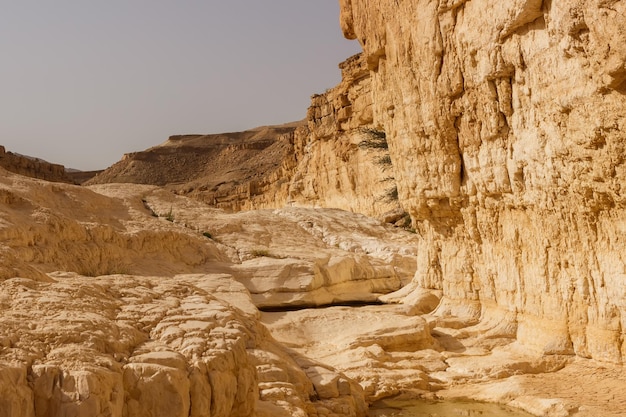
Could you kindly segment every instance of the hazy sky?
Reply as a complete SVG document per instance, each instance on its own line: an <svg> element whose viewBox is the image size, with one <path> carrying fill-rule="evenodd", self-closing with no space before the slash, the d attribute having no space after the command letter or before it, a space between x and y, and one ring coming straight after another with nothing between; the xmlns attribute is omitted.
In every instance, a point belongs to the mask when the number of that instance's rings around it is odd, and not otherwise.
<svg viewBox="0 0 626 417"><path fill-rule="evenodd" d="M338 63L360 50L358 42L344 39L339 28L339 0L94 0L16 1L0 0L0 142L7 150L37 157L83 170L105 168L120 159L124 153L145 149L163 142L172 134L213 133L243 130L260 125L284 123L304 118L311 96L337 84L341 78Z"/></svg>

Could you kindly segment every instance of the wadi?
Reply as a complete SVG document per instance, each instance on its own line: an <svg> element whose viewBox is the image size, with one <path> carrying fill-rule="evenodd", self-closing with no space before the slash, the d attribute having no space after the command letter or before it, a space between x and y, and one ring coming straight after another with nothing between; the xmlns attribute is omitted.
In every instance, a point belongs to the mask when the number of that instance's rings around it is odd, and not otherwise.
<svg viewBox="0 0 626 417"><path fill-rule="evenodd" d="M241 132L175 135L145 151L128 154L103 172L77 173L0 148L0 417L97 416L124 417L304 417L444 415L427 405L446 400L449 416L489 415L460 408L458 400L498 406L502 415L561 417L625 416L626 412L626 158L626 1L340 0L340 24L346 38L358 40L364 52L341 62L342 83L312 98L305 120Z"/></svg>

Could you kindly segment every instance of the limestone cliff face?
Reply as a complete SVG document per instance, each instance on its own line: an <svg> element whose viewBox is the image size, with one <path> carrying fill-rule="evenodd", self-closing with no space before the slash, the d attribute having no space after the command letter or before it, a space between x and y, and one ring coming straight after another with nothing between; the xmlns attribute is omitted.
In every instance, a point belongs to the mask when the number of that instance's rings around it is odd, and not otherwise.
<svg viewBox="0 0 626 417"><path fill-rule="evenodd" d="M341 83L321 94L313 94L304 125L296 128L284 142L290 149L281 156L279 168L268 172L252 185L243 184L234 192L228 194L224 199L234 210L274 208L286 206L317 206L335 208L361 213L393 222L402 221L402 212L397 200L397 190L391 167L385 132L373 119L372 87L369 68L362 54L358 54L341 63L342 79Z"/></svg>
<svg viewBox="0 0 626 417"><path fill-rule="evenodd" d="M342 83L322 94L312 96L311 103L307 114L308 132L296 136L294 150L297 160L290 181L288 202L297 205L317 205L344 209L382 218L398 209L395 181L391 172L385 131L373 124L372 88L370 74L362 55L358 54L341 63Z"/></svg>
<svg viewBox="0 0 626 417"><path fill-rule="evenodd" d="M626 0L559 1L517 0L500 1L426 0L341 0L341 25L346 37L360 41L371 77L372 123L386 132L401 205L410 212L420 237L418 271L414 279L421 287L442 289L447 301L438 312L464 313L476 319L497 315L515 325L518 340L546 353L570 353L621 363L625 358L624 329L626 322L625 198L626 54Z"/></svg>

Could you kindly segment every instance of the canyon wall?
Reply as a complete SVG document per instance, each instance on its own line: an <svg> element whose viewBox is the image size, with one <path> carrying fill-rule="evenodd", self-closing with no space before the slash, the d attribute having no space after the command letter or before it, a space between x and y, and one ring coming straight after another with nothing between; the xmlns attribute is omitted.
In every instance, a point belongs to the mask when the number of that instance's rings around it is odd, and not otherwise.
<svg viewBox="0 0 626 417"><path fill-rule="evenodd" d="M385 132L373 121L372 87L369 69L363 55L358 54L339 64L343 80L336 86L321 94L314 94L303 125L281 139L288 149L280 158L277 169L268 171L253 183L244 183L234 192L224 197L225 204L220 202L216 206L227 209L244 210L281 207L285 205L309 207L313 206L336 208L361 213L405 226L407 217L398 204L397 190L392 172Z"/></svg>
<svg viewBox="0 0 626 417"><path fill-rule="evenodd" d="M277 343L261 322L258 307L271 309L373 301L410 281L415 272L417 235L343 210L298 208L227 213L191 198L179 196L157 186L133 184L107 184L88 187L42 181L0 170L0 417L39 416L233 416L281 417L292 416L365 417L367 406L362 386L336 369ZM388 338L398 338L393 327ZM409 322L425 323L420 317Z"/></svg>
<svg viewBox="0 0 626 417"><path fill-rule="evenodd" d="M561 1L515 0L502 1L426 0L341 0L341 26L346 37L360 41L371 78L372 124L386 132L400 204L410 213L420 238L416 284L424 288L443 290L444 300L437 313L465 315L471 320L495 318L503 332L514 332L521 343L546 354L563 353L620 363L625 359L626 291L626 216L623 185L626 180L625 151L626 135L626 0Z"/></svg>
<svg viewBox="0 0 626 417"><path fill-rule="evenodd" d="M362 54L358 54L341 63L342 79L340 84L322 94L313 95L307 115L308 130L297 135L294 150L297 161L290 178L288 202L295 205L315 205L339 208L393 221L399 220L402 213L398 206L395 182L391 168L385 132L373 123L372 88L370 74Z"/></svg>

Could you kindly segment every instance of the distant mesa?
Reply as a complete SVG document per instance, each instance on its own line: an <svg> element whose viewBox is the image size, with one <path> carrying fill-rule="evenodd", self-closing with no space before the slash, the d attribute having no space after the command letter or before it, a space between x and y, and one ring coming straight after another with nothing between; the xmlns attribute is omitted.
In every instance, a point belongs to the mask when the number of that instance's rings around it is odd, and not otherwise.
<svg viewBox="0 0 626 417"><path fill-rule="evenodd" d="M259 185L265 183L270 176L280 170L286 159L294 159L293 146L295 132L297 128L307 129L305 120L276 126L264 126L244 131L214 134L191 134L170 136L164 143L146 150L127 154L117 163L85 182L86 185L109 183L131 183L164 186L180 194L189 195L211 204L229 209L239 209L238 195L243 193L242 198L247 200Z"/></svg>

